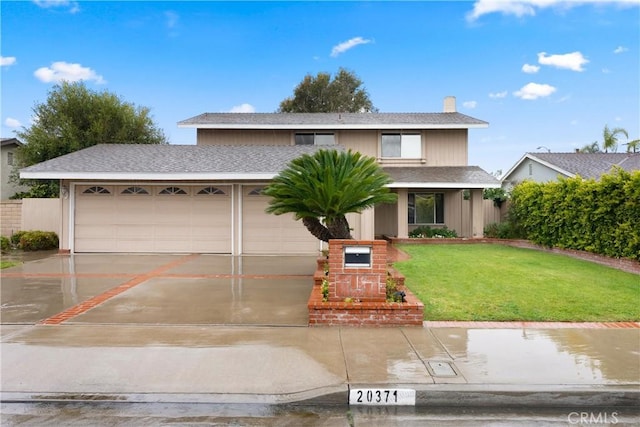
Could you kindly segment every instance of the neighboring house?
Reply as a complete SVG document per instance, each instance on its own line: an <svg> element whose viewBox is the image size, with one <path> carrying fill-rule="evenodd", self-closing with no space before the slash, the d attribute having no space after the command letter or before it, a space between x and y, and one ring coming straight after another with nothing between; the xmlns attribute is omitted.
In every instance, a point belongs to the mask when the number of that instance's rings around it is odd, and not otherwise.
<svg viewBox="0 0 640 427"><path fill-rule="evenodd" d="M388 113L316 113L310 114L208 113L179 122L177 126L197 129L197 145L98 145L23 169L20 176L27 178L60 179L63 204L63 226L60 249L76 252L190 252L244 254L317 254L322 245L291 215L276 216L264 213L270 199L260 192L294 158L323 148L350 149L376 158L394 181L390 186L398 195L398 202L347 216L356 239L371 239L385 235L407 238L409 230L419 225L446 226L467 237L481 237L484 227L482 189L500 187L499 181L478 167L467 165L469 129L488 127L486 122L455 112L455 98L445 98L445 112L400 114ZM469 190L471 197L466 200L464 190Z"/></svg>
<svg viewBox="0 0 640 427"><path fill-rule="evenodd" d="M640 153L526 153L502 178L505 189L510 189L518 183L528 179L537 182L555 181L560 177L564 178L579 176L586 179L599 179L601 175L611 172L613 167L619 167L627 171L640 170Z"/></svg>
<svg viewBox="0 0 640 427"><path fill-rule="evenodd" d="M15 152L18 147L23 145L17 138L1 138L1 169L0 196L2 200L8 199L17 193L22 191L26 191L27 187L23 186L20 186L10 182L10 177L14 166Z"/></svg>

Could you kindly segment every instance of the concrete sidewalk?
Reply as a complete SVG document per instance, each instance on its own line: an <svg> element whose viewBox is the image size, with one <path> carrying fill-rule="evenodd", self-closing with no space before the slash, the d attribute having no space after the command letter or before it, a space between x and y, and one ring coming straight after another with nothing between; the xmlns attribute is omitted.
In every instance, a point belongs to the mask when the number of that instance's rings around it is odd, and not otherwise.
<svg viewBox="0 0 640 427"><path fill-rule="evenodd" d="M567 329L381 328L377 329L347 328L186 326L86 325L2 326L2 402L67 400L94 401L185 403L216 403L345 405L349 403L349 389L415 390L415 405L422 406L640 407L640 329Z"/></svg>
<svg viewBox="0 0 640 427"><path fill-rule="evenodd" d="M238 257L207 255L88 255L51 256L2 271L0 369L1 400L5 402L67 400L80 401L226 403L348 405L358 390L402 391L416 398L409 403L419 406L627 406L640 407L640 324L426 323L424 327L390 328L307 327L307 303L316 261L313 257ZM362 403L378 403L373 391L369 402L365 391L361 392Z"/></svg>

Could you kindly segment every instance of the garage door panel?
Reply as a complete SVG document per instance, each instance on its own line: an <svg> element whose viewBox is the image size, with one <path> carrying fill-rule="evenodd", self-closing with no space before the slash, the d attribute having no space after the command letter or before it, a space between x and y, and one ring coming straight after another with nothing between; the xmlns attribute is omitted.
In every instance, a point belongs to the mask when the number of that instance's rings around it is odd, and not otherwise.
<svg viewBox="0 0 640 427"><path fill-rule="evenodd" d="M188 195L197 191L184 186L188 194L162 195L158 194L164 187L146 185L149 194L122 194L118 191L107 196L96 194L84 194L78 189L75 217L75 252L154 252L183 253L196 252L231 253L231 196L218 194ZM118 186L120 190L129 186Z"/></svg>
<svg viewBox="0 0 640 427"><path fill-rule="evenodd" d="M115 226L109 225L98 227L91 225L78 224L75 229L76 237L85 238L110 239L114 239L116 234Z"/></svg>
<svg viewBox="0 0 640 427"><path fill-rule="evenodd" d="M148 240L153 233L154 228L153 225L146 225L137 223L139 224L119 224L115 227L116 231L116 238L124 240L130 239L135 240L145 239Z"/></svg>
<svg viewBox="0 0 640 427"><path fill-rule="evenodd" d="M301 221L296 221L293 214L274 215L265 213L265 209L268 205L269 197L252 194L252 189L247 187L243 193L243 217L242 230L243 252L249 254L318 254L320 246L319 241L311 235Z"/></svg>

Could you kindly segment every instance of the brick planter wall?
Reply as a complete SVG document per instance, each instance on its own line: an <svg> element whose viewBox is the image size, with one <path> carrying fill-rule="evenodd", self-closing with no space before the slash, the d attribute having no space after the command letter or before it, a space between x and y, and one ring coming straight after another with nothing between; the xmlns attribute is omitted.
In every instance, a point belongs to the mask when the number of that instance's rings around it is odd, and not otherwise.
<svg viewBox="0 0 640 427"><path fill-rule="evenodd" d="M423 326L424 304L415 297L404 285L404 277L388 265L386 254L386 242L382 241L367 242L350 240L335 246L340 248L330 247L329 260L321 257L317 262L317 268L314 274L314 285L308 302L309 320L309 326L337 325L358 326ZM375 245L378 252L378 258L374 259L372 254L372 268L344 268L343 251L344 243L350 246L357 245ZM355 276L365 276L365 283L373 283L371 276L375 275L376 285L367 288L377 294L372 298L367 296L354 294L365 288L358 279L350 279L351 288L341 288L330 282L336 278L346 283L347 279L342 277L348 273ZM398 291L404 291L406 302L386 302L386 283L387 273L395 279ZM329 301L324 302L322 294L322 282L326 277L329 282ZM378 295L380 283L382 283L382 296ZM353 298L353 302L344 302L346 297ZM329 269L329 274L325 275L325 264ZM341 261L335 261L336 255Z"/></svg>

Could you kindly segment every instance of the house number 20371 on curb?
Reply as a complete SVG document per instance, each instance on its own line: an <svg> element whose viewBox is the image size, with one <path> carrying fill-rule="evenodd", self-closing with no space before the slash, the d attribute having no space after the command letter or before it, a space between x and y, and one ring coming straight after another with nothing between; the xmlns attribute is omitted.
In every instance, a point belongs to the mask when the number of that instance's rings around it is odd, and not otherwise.
<svg viewBox="0 0 640 427"><path fill-rule="evenodd" d="M392 406L396 405L407 406L415 406L416 398L416 392L412 389L351 389L349 395L349 404L354 405Z"/></svg>

